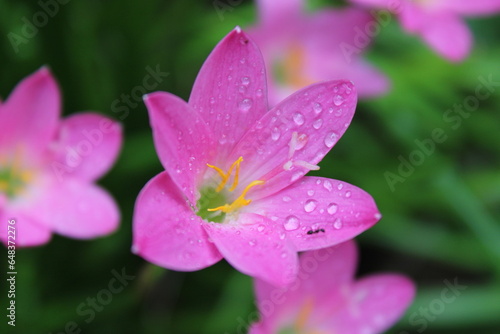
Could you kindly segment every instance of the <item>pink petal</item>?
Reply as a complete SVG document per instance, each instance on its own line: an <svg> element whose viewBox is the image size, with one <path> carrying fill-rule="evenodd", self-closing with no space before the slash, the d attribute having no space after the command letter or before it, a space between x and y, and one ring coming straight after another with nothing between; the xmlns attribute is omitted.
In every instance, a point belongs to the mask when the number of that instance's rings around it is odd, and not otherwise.
<svg viewBox="0 0 500 334"><path fill-rule="evenodd" d="M145 96L145 103L148 109L157 154L166 170L171 176L172 180L188 199L194 204L196 203L195 189L197 188L198 178L207 167L207 163L215 164L211 158L215 148L210 129L201 117L183 100L169 93L157 92Z"/></svg>
<svg viewBox="0 0 500 334"><path fill-rule="evenodd" d="M350 303L337 314L331 323L335 332L351 334L360 333L380 333L384 332L394 324L402 316L414 297L415 291L414 284L407 278L399 275L391 274L382 274L368 277L356 282L349 293L350 299Z"/></svg>
<svg viewBox="0 0 500 334"><path fill-rule="evenodd" d="M246 131L249 125L254 123L258 119L267 111L267 92L264 62L257 46L241 29L237 28L227 35L215 48L206 60L197 77L188 103L201 115L215 135L216 143L216 151L223 162L234 145L239 141Z"/></svg>
<svg viewBox="0 0 500 334"><path fill-rule="evenodd" d="M289 239L299 251L304 251L332 246L353 238L374 225L381 217L372 197L364 191L347 183L331 179L315 177L304 177L303 179L273 195L250 204L256 212L267 217L285 229Z"/></svg>
<svg viewBox="0 0 500 334"><path fill-rule="evenodd" d="M468 56L472 45L472 35L466 24L458 17L452 14L441 14L429 18L421 33L424 40L438 53L449 60L457 62L461 61Z"/></svg>
<svg viewBox="0 0 500 334"><path fill-rule="evenodd" d="M0 151L5 152L11 152L15 150L22 150L28 156L30 156L30 160L34 160L44 152L55 132L60 112L60 94L56 83L49 70L45 66L33 74L24 79L18 84L10 95L6 102L0 105L0 117L1 121L0 130Z"/></svg>
<svg viewBox="0 0 500 334"><path fill-rule="evenodd" d="M298 17L301 13L302 7L304 7L304 0L257 0L257 5L259 16L260 21L264 24L272 24L279 21L285 17Z"/></svg>
<svg viewBox="0 0 500 334"><path fill-rule="evenodd" d="M265 181L265 185L251 189L251 198L256 199L267 196L276 192L296 181L309 171L308 164L315 165L320 162L343 134L349 125L354 113L357 95L352 83L345 81L330 81L309 86L297 92L273 108L254 125L235 148L229 161L234 161L241 155L245 160L241 167L240 184L244 186L257 179ZM292 142L296 142L295 151L291 152L289 147L294 146Z"/></svg>
<svg viewBox="0 0 500 334"><path fill-rule="evenodd" d="M157 265L174 270L187 271L198 270L212 265L219 261L222 257L214 245L209 241L206 233L202 226L202 219L196 216L176 186L166 172L162 172L147 183L139 195L135 207L133 224L133 251L147 260Z"/></svg>
<svg viewBox="0 0 500 334"><path fill-rule="evenodd" d="M208 234L224 257L228 262L238 270L245 274L262 279L276 286L282 286L292 282L295 278L297 273L298 265L297 253L286 241L282 239L283 231L272 224L272 222L261 216L253 214L240 214L237 224L229 224L205 223L204 226Z"/></svg>
<svg viewBox="0 0 500 334"><path fill-rule="evenodd" d="M387 8L391 1L385 0L350 0L351 3L353 3L367 6L371 7L380 8ZM398 2L394 2L392 3L396 3Z"/></svg>
<svg viewBox="0 0 500 334"><path fill-rule="evenodd" d="M31 247L46 244L51 238L52 233L51 233L50 229L38 222L36 216L28 215L24 212L15 210L5 210L0 216L0 240L7 246L9 245L8 241L14 241L16 247ZM8 226L12 226L15 228L15 239L8 238L8 235L12 235L13 231L9 234L8 230ZM13 219L16 223L12 225L7 223ZM14 230L11 227L10 231Z"/></svg>
<svg viewBox="0 0 500 334"><path fill-rule="evenodd" d="M294 319L308 300L314 303L315 314L316 318L320 313L340 307L345 300L343 290L349 287L354 278L357 262L357 250L354 242L350 241L333 247L307 252L302 254L299 261L300 267L297 279L287 287L277 288L264 281L256 278L255 283L256 302L261 314L260 324L254 325L254 333L274 333L281 324L289 319ZM331 317L330 311L327 317Z"/></svg>
<svg viewBox="0 0 500 334"><path fill-rule="evenodd" d="M480 0L468 1L446 0L440 0L436 5L439 9L446 10L459 14L468 16L483 15L494 14L500 11L500 1L496 0Z"/></svg>
<svg viewBox="0 0 500 334"><path fill-rule="evenodd" d="M120 124L110 119L98 114L88 112L73 115L63 120L60 125L58 131L57 139L55 143L51 144L55 151L55 160L50 163L51 167L57 178L61 181L67 176L75 177L87 181L93 181L99 178L109 170L117 158L122 142L122 130Z"/></svg>
<svg viewBox="0 0 500 334"><path fill-rule="evenodd" d="M107 235L116 230L120 219L118 207L112 198L106 191L99 187L74 178L67 178L62 182L47 176L35 192L17 200L16 207L23 209L26 214L36 218L41 224L62 235L80 239L87 239Z"/></svg>

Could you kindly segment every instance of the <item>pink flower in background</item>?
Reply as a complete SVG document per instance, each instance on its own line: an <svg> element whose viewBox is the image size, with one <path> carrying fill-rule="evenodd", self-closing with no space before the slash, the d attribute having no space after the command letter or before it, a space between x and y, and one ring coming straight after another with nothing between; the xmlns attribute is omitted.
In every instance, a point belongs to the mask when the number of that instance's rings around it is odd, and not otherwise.
<svg viewBox="0 0 500 334"><path fill-rule="evenodd" d="M260 321L251 327L249 334L307 333L322 334L338 333L347 334L355 334L364 333L368 334L383 333L401 317L413 299L415 292L414 284L406 277L396 274L380 274L364 277L358 280L354 279L357 262L357 253L354 241L349 241L335 247L307 252L300 256L300 269L297 280L287 287L278 289L259 279L255 280L255 288L257 305L261 315Z"/></svg>
<svg viewBox="0 0 500 334"><path fill-rule="evenodd" d="M189 271L198 270L214 264L223 257L239 271L281 286L294 279L298 269L297 252L331 246L354 237L377 222L381 217L371 196L362 190L344 182L318 177L302 177L310 170L318 169L317 165L344 133L352 119L356 103L356 93L352 84L346 81L330 81L310 86L294 94L268 111L265 71L262 57L256 45L238 27L219 43L205 62L196 80L188 103L170 93L156 92L146 96L156 150L166 171L153 178L140 193L135 206L133 251L153 263L174 270Z"/></svg>
<svg viewBox="0 0 500 334"><path fill-rule="evenodd" d="M377 8L387 8L391 7L392 11L398 14L402 26L407 32L418 35L436 52L442 56L452 61L458 62L466 58L470 52L473 40L472 35L467 25L462 17L470 17L494 14L500 12L500 0L494 0L378 0L350 0L354 3L370 6Z"/></svg>
<svg viewBox="0 0 500 334"><path fill-rule="evenodd" d="M355 85L360 97L373 97L386 93L389 88L389 83L385 76L365 61L360 55L363 48L367 46L368 40L361 46L355 40L357 33L356 28L364 29L367 23L374 19L369 14L362 10L351 8L322 10L311 14L305 13L303 0L258 0L259 23L248 31L250 35L261 48L268 69L269 97L270 104L274 105L298 89L319 81L338 79L351 80ZM347 45L358 50L355 54L344 47Z"/></svg>
<svg viewBox="0 0 500 334"><path fill-rule="evenodd" d="M119 210L109 194L94 184L95 180L102 176L112 165L117 156L122 142L121 127L116 123L100 115L88 112L72 115L60 121L60 94L56 82L47 68L42 68L19 83L6 101L0 104L0 236L3 242L7 243L7 222L14 218L16 230L15 246L35 246L48 242L53 232L69 237L85 239L101 236L112 232L117 228L119 221Z"/></svg>

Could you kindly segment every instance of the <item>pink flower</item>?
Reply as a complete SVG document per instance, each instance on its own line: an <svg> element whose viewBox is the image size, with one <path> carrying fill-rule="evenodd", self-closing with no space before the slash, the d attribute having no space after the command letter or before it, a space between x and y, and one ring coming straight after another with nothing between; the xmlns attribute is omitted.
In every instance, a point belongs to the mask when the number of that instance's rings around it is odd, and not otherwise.
<svg viewBox="0 0 500 334"><path fill-rule="evenodd" d="M496 13L500 11L500 0L494 0L404 0L392 1L386 0L350 0L355 3L381 8L391 6L392 11L398 14L402 26L408 33L419 35L436 52L442 56L452 61L459 62L466 58L470 52L472 45L472 36L470 31L463 19L462 16L476 16L492 14Z"/></svg>
<svg viewBox="0 0 500 334"><path fill-rule="evenodd" d="M237 27L218 44L204 64L196 80L188 103L169 93L158 92L147 95L145 101L149 111L156 150L166 171L153 178L140 193L135 206L133 251L153 263L173 270L192 271L210 266L224 258L241 272L281 286L291 281L297 273L297 252L330 246L351 238L375 224L381 218L373 199L366 192L344 182L317 177L302 177L310 170L319 169L316 165L329 151L348 127L355 109L356 93L352 84L346 81L333 81L312 85L291 96L269 111L267 105L265 69L258 47Z"/></svg>
<svg viewBox="0 0 500 334"><path fill-rule="evenodd" d="M390 87L387 78L360 57L361 52L369 43L368 37L363 46L355 42L356 34L356 27L362 28L372 19L370 15L362 10L350 8L333 10L322 10L312 14L303 13L304 0L257 0L259 19L259 23L249 31L250 36L254 39L261 49L268 69L269 95L270 104L274 105L298 89L319 81L339 79L345 79L353 81L361 97L373 97L386 93ZM356 52L351 51L356 47Z"/></svg>
<svg viewBox="0 0 500 334"><path fill-rule="evenodd" d="M120 125L97 114L88 112L72 115L60 121L60 94L56 83L49 70L44 67L20 82L5 102L0 105L0 237L5 244L9 243L7 223L12 218L15 222L15 246L34 246L43 244L48 242L53 232L69 237L85 239L109 234L117 228L119 221L119 210L109 194L93 183L111 167L119 151L122 139Z"/></svg>
<svg viewBox="0 0 500 334"><path fill-rule="evenodd" d="M276 288L261 280L255 280L255 290L258 308L261 315L260 322L251 327L249 334L306 333L323 334L332 333L353 334L364 333L369 334L382 333L395 323L402 315L413 299L415 291L414 284L404 276L393 274L377 274L354 281L357 258L356 246L353 240L331 248L307 252L300 256L300 270L297 280L290 285L283 288Z"/></svg>

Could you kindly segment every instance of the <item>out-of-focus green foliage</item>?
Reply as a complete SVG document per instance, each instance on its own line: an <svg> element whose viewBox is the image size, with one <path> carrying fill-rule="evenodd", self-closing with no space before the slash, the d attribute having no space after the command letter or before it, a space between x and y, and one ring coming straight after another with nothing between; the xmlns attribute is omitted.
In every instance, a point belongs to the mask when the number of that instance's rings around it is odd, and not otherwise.
<svg viewBox="0 0 500 334"><path fill-rule="evenodd" d="M72 0L58 7L58 12L16 51L8 37L11 32L20 34L25 18L29 20L42 9L36 1L0 1L0 94L4 99L17 82L43 65L49 65L62 88L65 115L82 110L95 110L120 120L126 132L124 147L118 163L100 183L117 198L123 216L120 230L111 236L91 241L79 241L56 236L47 246L17 251L17 320L15 329L8 327L2 312L2 333L72 333L73 321L82 333L142 333L146 334L239 333L254 318L252 280L236 271L223 261L213 267L194 273L173 272L153 266L130 252L133 204L142 186L162 169L154 150L146 110L139 95L128 106L122 99L123 94L138 94L148 67L170 73L154 90L168 91L187 99L199 68L214 45L236 25L244 27L255 22L255 7L251 1L220 0L228 7L217 10L211 0L162 1L158 0L130 1ZM358 238L361 249L360 274L379 271L392 271L407 274L418 283L418 295L412 307L391 333L498 333L500 306L500 85L494 86L490 96L467 116L450 121L446 113L476 95L476 89L484 79L500 83L500 45L498 38L500 18L470 19L475 38L474 51L467 61L454 65L433 54L419 39L405 34L395 21L382 29L366 57L391 77L393 88L387 96L361 101L349 131L320 165L319 175L345 180L367 190L375 198L384 217L376 226ZM93 312L89 302L108 286L115 270L136 277L106 305ZM387 172L398 174L401 163L422 152L419 165L391 187L387 180ZM442 302L442 290L455 281L465 287L450 304ZM426 142L439 128L447 139L433 145L433 153L425 153L418 143ZM341 3L337 1L311 1L310 8ZM4 311L6 290L2 282L1 304ZM6 252L1 250L2 262L6 263ZM5 270L1 269L0 278L5 283Z"/></svg>

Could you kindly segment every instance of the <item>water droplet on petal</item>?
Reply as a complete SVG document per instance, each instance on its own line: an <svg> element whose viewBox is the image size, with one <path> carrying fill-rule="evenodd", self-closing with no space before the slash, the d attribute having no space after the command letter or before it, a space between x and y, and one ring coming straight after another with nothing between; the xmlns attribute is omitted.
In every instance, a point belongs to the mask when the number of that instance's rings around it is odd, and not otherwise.
<svg viewBox="0 0 500 334"><path fill-rule="evenodd" d="M339 183L338 187L337 185L338 190L342 190L343 188L343 184L341 183Z"/></svg>
<svg viewBox="0 0 500 334"><path fill-rule="evenodd" d="M239 107L240 111L245 112L246 112L251 108L252 104L252 100L247 98L247 99L242 100L239 104Z"/></svg>
<svg viewBox="0 0 500 334"><path fill-rule="evenodd" d="M333 225L335 229L340 229L342 227L342 223L340 219L338 218L334 221Z"/></svg>
<svg viewBox="0 0 500 334"><path fill-rule="evenodd" d="M285 230L290 231L291 231L295 230L299 228L299 221L297 217L293 216L288 216L285 220L284 226Z"/></svg>
<svg viewBox="0 0 500 334"><path fill-rule="evenodd" d="M284 232L280 231L279 233L279 237L282 241L283 240L286 238L286 234Z"/></svg>
<svg viewBox="0 0 500 334"><path fill-rule="evenodd" d="M284 202L290 202L291 200L292 199L288 196L284 196L283 199Z"/></svg>
<svg viewBox="0 0 500 334"><path fill-rule="evenodd" d="M240 61L241 64L245 64L246 62L246 58L241 58ZM244 42L243 40L243 44L247 44Z"/></svg>
<svg viewBox="0 0 500 334"><path fill-rule="evenodd" d="M338 136L335 132L331 132L326 136L324 140L324 144L329 148L332 148L335 144L337 142Z"/></svg>
<svg viewBox="0 0 500 334"><path fill-rule="evenodd" d="M319 103L314 103L313 108L314 112L317 114L321 113L323 109L322 105Z"/></svg>
<svg viewBox="0 0 500 334"><path fill-rule="evenodd" d="M244 86L240 86L239 88L239 92L243 94L246 92L246 87Z"/></svg>
<svg viewBox="0 0 500 334"><path fill-rule="evenodd" d="M327 208L327 212L331 215L335 214L336 213L338 209L338 205L335 203L330 203Z"/></svg>
<svg viewBox="0 0 500 334"><path fill-rule="evenodd" d="M258 225L257 230L260 232L264 231L265 227L264 225Z"/></svg>
<svg viewBox="0 0 500 334"><path fill-rule="evenodd" d="M230 75L228 75L227 80L230 81L234 78Z"/></svg>
<svg viewBox="0 0 500 334"><path fill-rule="evenodd" d="M321 119L316 119L318 120L314 121L313 126L313 128L317 130L320 129L323 123L323 120Z"/></svg>
<svg viewBox="0 0 500 334"><path fill-rule="evenodd" d="M333 187L332 186L331 182L329 180L325 180L323 184L324 188L328 190L330 192L331 192Z"/></svg>
<svg viewBox="0 0 500 334"><path fill-rule="evenodd" d="M315 192L313 191L315 190L308 190L307 193L309 196L313 196Z"/></svg>
<svg viewBox="0 0 500 334"><path fill-rule="evenodd" d="M227 138L226 135L222 135L220 139L219 140L219 144L223 145L227 142Z"/></svg>
<svg viewBox="0 0 500 334"><path fill-rule="evenodd" d="M256 92L256 96L258 97L262 97L263 95L263 90L261 89L257 89Z"/></svg>
<svg viewBox="0 0 500 334"><path fill-rule="evenodd" d="M351 191L347 191L345 194L346 199L347 198L351 197Z"/></svg>
<svg viewBox="0 0 500 334"><path fill-rule="evenodd" d="M256 240L253 239L249 241L249 245L251 246L255 246L256 244Z"/></svg>
<svg viewBox="0 0 500 334"><path fill-rule="evenodd" d="M298 112L293 115L293 119L296 124L300 126L301 125L305 123L304 115L299 112Z"/></svg>
<svg viewBox="0 0 500 334"><path fill-rule="evenodd" d="M210 104L214 104L216 101L217 100L213 97L211 97L210 100Z"/></svg>
<svg viewBox="0 0 500 334"><path fill-rule="evenodd" d="M335 95L333 99L333 103L337 106L339 106L343 104L344 100L342 96L340 95Z"/></svg>
<svg viewBox="0 0 500 334"><path fill-rule="evenodd" d="M379 213L377 213L374 215L375 219L380 220L382 217L383 216Z"/></svg>
<svg viewBox="0 0 500 334"><path fill-rule="evenodd" d="M249 85L250 81L251 80L247 77L242 77L241 79L241 83L246 86Z"/></svg>
<svg viewBox="0 0 500 334"><path fill-rule="evenodd" d="M314 211L317 205L317 201L315 200L307 200L304 206L304 210L308 213Z"/></svg>
<svg viewBox="0 0 500 334"><path fill-rule="evenodd" d="M273 141L277 141L280 137L280 132L278 128L276 127L275 126L271 132L271 137Z"/></svg>

